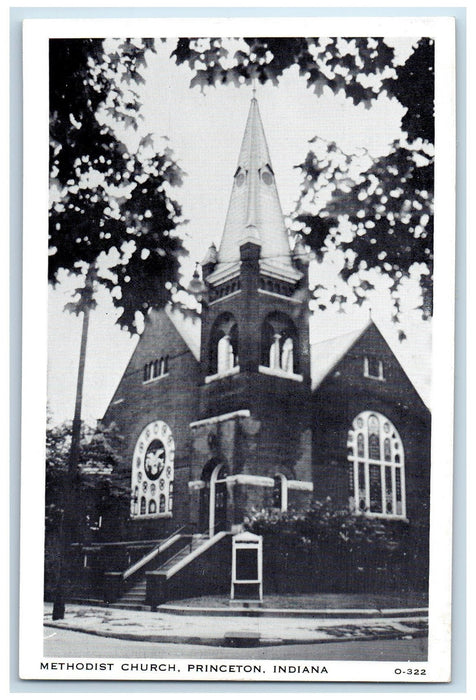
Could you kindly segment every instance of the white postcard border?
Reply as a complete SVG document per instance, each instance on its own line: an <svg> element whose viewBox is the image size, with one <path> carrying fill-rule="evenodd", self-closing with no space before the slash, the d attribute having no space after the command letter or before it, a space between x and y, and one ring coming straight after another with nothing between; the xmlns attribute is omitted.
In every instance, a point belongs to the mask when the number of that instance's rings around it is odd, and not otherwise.
<svg viewBox="0 0 476 700"><path fill-rule="evenodd" d="M453 452L452 436L453 368L455 199L454 195L455 171L454 20L442 17L376 18L363 17L249 18L124 19L26 20L24 27L24 272L23 349L20 628L20 674L22 678L98 678L147 679L147 674L110 675L106 672L86 676L80 671L48 673L40 669L42 654L42 587L43 551L44 435L46 404L47 330L46 249L48 186L48 62L47 44L50 37L133 35L137 36L232 35L249 35L251 20L254 34L264 33L271 36L317 34L310 29L313 22L320 35L341 35L434 36L436 41L436 141L438 153L435 181L436 218L435 239L435 295L432 415L432 447L429 662L423 664L427 669L426 681L448 681L450 677L451 573L451 496ZM424 681L423 677L397 678L393 672L395 662L326 662L334 671L324 680L383 681ZM207 676L180 672L180 680L207 680ZM234 677L220 675L220 680L257 680L248 676ZM265 677L258 680L304 680L295 675L291 678ZM155 676L154 680L170 680L170 676ZM272 666L275 662L263 661L261 665ZM185 665L187 660L179 659L176 664Z"/></svg>

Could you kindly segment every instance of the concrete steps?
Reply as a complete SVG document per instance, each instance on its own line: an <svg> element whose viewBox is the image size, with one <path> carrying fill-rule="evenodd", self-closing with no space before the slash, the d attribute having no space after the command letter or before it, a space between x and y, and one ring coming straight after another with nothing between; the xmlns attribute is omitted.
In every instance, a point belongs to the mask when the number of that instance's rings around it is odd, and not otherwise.
<svg viewBox="0 0 476 700"><path fill-rule="evenodd" d="M125 608L130 609L148 609L145 603L146 597L146 578L144 573L143 577L119 598L111 607ZM156 569L157 572L165 573L196 549L208 538L204 535L193 535L186 545L173 555L166 562Z"/></svg>
<svg viewBox="0 0 476 700"><path fill-rule="evenodd" d="M198 536L193 536L191 542L181 549L161 566L155 570L159 573L166 573L173 567L181 561L192 552L202 545L208 538L202 534Z"/></svg>

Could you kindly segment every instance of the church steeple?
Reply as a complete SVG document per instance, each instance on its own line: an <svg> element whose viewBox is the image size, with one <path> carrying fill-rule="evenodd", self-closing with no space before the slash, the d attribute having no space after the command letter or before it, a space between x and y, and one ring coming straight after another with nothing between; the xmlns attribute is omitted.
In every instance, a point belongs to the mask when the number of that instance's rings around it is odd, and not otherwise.
<svg viewBox="0 0 476 700"><path fill-rule="evenodd" d="M307 266L300 249L292 253L279 200L274 173L256 98L252 97L251 103L234 176L228 212L219 249L211 248L202 264L203 278L207 288L207 302L202 311L202 339L201 362L204 384L211 387L203 392L205 413L218 409L212 398L216 381L235 376L234 387L243 382L243 390L256 391L246 384L251 376L265 375L274 379L265 381L267 386L284 379L309 384L309 334L307 314L301 312L307 304L307 296L299 293L308 283ZM227 412L239 407L244 396L229 394L220 397L220 411Z"/></svg>
<svg viewBox="0 0 476 700"><path fill-rule="evenodd" d="M260 248L260 269L267 274L275 274L296 282L301 275L293 264L288 237L281 208L269 151L260 115L257 99L253 96L251 103L233 182L229 205L223 233L217 256L217 264L210 280L224 276L233 271L240 259L240 248L243 244L252 243Z"/></svg>

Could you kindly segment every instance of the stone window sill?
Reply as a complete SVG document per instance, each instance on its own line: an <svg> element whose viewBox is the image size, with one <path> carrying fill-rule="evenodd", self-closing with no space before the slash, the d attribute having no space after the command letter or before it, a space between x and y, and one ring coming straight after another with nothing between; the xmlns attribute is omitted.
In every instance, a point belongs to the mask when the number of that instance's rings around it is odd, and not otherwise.
<svg viewBox="0 0 476 700"><path fill-rule="evenodd" d="M304 381L303 380L303 376L299 374L291 373L278 368L272 368L265 366L259 365L259 372L267 375L276 376L289 379L300 382Z"/></svg>
<svg viewBox="0 0 476 700"><path fill-rule="evenodd" d="M239 373L240 369L239 364L230 369L229 370L205 377L205 383L210 383L217 380Z"/></svg>

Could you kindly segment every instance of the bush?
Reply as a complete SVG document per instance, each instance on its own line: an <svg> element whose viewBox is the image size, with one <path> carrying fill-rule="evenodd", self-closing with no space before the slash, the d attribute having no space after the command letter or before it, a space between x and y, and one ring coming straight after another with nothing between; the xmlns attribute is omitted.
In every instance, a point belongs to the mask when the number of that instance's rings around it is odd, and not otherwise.
<svg viewBox="0 0 476 700"><path fill-rule="evenodd" d="M247 519L246 528L264 537L265 568L284 585L283 580L287 579L291 590L352 591L425 589L427 585L428 567L428 528L418 524L412 526L407 522L382 520L352 513L348 508L335 506L329 498L323 502L314 502L306 513L302 514L292 512L282 513L274 509L256 511Z"/></svg>

